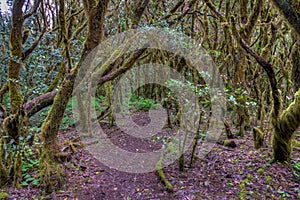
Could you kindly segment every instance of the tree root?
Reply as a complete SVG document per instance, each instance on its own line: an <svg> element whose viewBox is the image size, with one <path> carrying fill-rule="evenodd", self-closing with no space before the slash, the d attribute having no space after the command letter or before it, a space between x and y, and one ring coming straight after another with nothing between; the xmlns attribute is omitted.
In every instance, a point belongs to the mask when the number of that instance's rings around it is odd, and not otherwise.
<svg viewBox="0 0 300 200"><path fill-rule="evenodd" d="M163 159L160 159L156 165L156 167L158 175L159 178L166 187L167 191L169 192L173 192L173 186L170 181L168 181L164 172L162 168L163 168L162 163L163 163Z"/></svg>
<svg viewBox="0 0 300 200"><path fill-rule="evenodd" d="M41 186L45 187L45 192L50 193L57 189L61 187L65 181L65 175L62 170L59 164L54 160L55 158L54 154L47 149L42 149L40 160L40 172L39 176L41 181Z"/></svg>

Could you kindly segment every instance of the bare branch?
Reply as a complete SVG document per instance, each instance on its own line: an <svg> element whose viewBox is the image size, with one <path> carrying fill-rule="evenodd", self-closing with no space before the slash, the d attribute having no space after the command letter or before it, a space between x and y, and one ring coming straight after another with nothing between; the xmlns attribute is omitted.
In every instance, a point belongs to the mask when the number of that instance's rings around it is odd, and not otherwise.
<svg viewBox="0 0 300 200"><path fill-rule="evenodd" d="M27 117L29 117L29 118L42 109L53 104L54 98L56 96L57 92L55 89L54 91L41 95L24 104L23 103L23 108L26 112L27 113Z"/></svg>
<svg viewBox="0 0 300 200"><path fill-rule="evenodd" d="M35 40L33 44L24 52L22 54L22 61L23 63L34 50L37 46L41 40L43 36L46 31L46 30L45 28L37 40Z"/></svg>
<svg viewBox="0 0 300 200"><path fill-rule="evenodd" d="M147 48L141 48L143 49L136 50L125 62L121 67L110 73L101 77L98 83L99 84L101 85L108 81L112 80L117 77L121 74L130 69L134 64L137 59L145 52Z"/></svg>
<svg viewBox="0 0 300 200"><path fill-rule="evenodd" d="M279 95L279 91L277 86L277 82L274 70L272 65L269 63L263 58L256 53L252 48L248 46L243 39L240 39L240 43L241 45L246 51L248 53L260 64L267 74L271 86L273 98L274 102L273 101L274 106L275 110L274 108L275 113L274 113L276 117L279 115L280 107L281 109L281 104Z"/></svg>
<svg viewBox="0 0 300 200"><path fill-rule="evenodd" d="M36 13L37 10L42 0L36 0L33 6L33 7L29 13L25 14L23 18L25 19L30 17L31 16L35 13Z"/></svg>

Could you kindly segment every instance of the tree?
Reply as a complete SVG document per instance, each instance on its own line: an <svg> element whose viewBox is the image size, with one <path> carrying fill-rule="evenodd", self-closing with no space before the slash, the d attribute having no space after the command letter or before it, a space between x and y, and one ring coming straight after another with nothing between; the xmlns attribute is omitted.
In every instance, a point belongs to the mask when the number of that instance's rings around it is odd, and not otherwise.
<svg viewBox="0 0 300 200"><path fill-rule="evenodd" d="M22 160L22 156L19 145L20 136L27 136L24 129L25 113L22 106L23 105L23 101L20 88L20 71L27 57L30 55L37 45L40 39L38 39L25 51L22 50L24 44L27 38L26 37L27 31L22 32L24 20L34 14L37 10L40 4L39 0L34 3L31 10L24 14L22 9L26 0L17 0L13 2L12 13L12 25L9 44L10 48L10 54L11 58L8 64L8 77L7 89L4 87L4 91L7 90L9 91L11 110L11 114L4 119L4 133L6 137L1 137L0 145L1 147L0 154L1 158L0 163L0 174L1 180L0 184L3 185L8 179L13 178L13 183L15 187L20 187L19 183L21 178ZM5 156L5 152L3 150L3 145L10 143L13 147L15 146L8 156Z"/></svg>
<svg viewBox="0 0 300 200"><path fill-rule="evenodd" d="M46 1L15 0L12 7L11 18L11 32L5 31L10 25L5 26L1 17L0 37L4 40L0 50L0 62L4 67L0 68L0 118L4 116L4 129L0 141L0 186L11 180L17 188L21 178L20 171L24 157L20 148L21 138L28 136L26 128L31 117L47 106L52 106L42 126L42 147L40 152L40 179L49 192L53 189L54 182L63 183L63 174L59 162L65 158L66 154L59 152L58 132L62 122L67 105L71 98L75 79L82 68L81 64L94 48L98 46L105 36L144 26L156 26L180 31L199 42L210 54L224 79L231 120L224 121L226 131L230 133L231 126L235 126L237 134L228 134L232 137L242 137L250 126L250 120L256 126L254 130L264 138L267 134L266 121L272 121L274 133L273 142L274 159L282 162L290 159L292 135L299 125L299 90L294 96L294 100L287 109L283 109L289 102L285 96L291 96L300 88L299 45L299 4L297 0L286 1L272 0L292 27L292 34L289 28L271 6L261 0L255 1L198 1L194 0L184 1L156 1L152 2L148 0L130 1L89 0L77 1L70 0ZM99 82L99 88L105 86L105 95L109 102L114 85L120 75L132 67L134 62L166 64L175 69L195 85L200 92L199 102L206 102L209 106L210 96L205 91L206 87L202 77L185 59L171 53L145 48L127 55L118 55L114 61L104 66L105 70ZM168 91L159 86L150 84L137 90L135 94L140 97L153 98L157 101L166 98ZM131 81L154 80L155 76L140 77L139 73L133 76ZM173 102L175 114L171 114L175 122L179 122L180 112L177 105ZM43 75L35 77L34 69L41 68ZM83 110L87 107L79 100L77 108ZM82 113L80 122L86 122L88 117ZM4 38L9 34L9 46ZM147 69L141 69L142 74L148 74ZM12 145L12 151L6 151L8 145ZM110 106L102 112L111 112ZM110 124L113 124L113 118L110 114ZM88 129L88 123L82 126ZM11 55L4 55L7 50ZM261 76L266 71L267 77Z"/></svg>
<svg viewBox="0 0 300 200"><path fill-rule="evenodd" d="M295 98L288 108L281 112L280 116L276 110L280 111L281 107L280 106L276 108L274 103L273 113L273 117L272 122L274 127L273 146L273 156L275 161L281 161L279 162L289 161L290 159L292 147L291 144L292 137L294 133L300 125L300 88L296 94L295 93ZM300 34L300 2L295 0L288 1L286 0L273 0L273 2L283 15L295 31L296 31L299 37Z"/></svg>
<svg viewBox="0 0 300 200"><path fill-rule="evenodd" d="M259 64L263 67L266 72L268 76L272 91L273 103L272 115L271 119L273 126L274 132L272 144L273 148L273 160L281 162L289 161L291 157L292 147L292 139L293 135L300 125L300 90L295 94L294 101L284 110L282 110L282 102L278 88L274 70L274 67L250 48L242 39L241 44L243 48L255 58ZM286 19L299 36L300 32L300 28L299 24L300 20L300 3L297 1L281 1L273 0L273 2L283 14Z"/></svg>
<svg viewBox="0 0 300 200"><path fill-rule="evenodd" d="M60 169L56 162L58 161L59 154L58 143L58 139L57 134L62 121L64 112L73 92L73 87L74 83L77 73L81 66L81 64L87 56L101 41L103 37L104 31L104 18L107 8L109 0L99 0L95 1L91 0L84 0L83 2L84 8L87 18L88 29L87 33L87 37L84 44L81 54L80 59L76 64L65 77L61 84L59 89L54 99L54 101L45 121L42 126L42 135L44 142L42 150L41 161L40 165L41 171L41 176L43 183L50 192L52 190L53 182L52 184L53 176L61 185L62 181L62 174ZM65 18L64 12L65 4L64 0L60 0L59 3L60 13L59 17L61 22L60 26L65 26L63 17ZM65 29L61 29L63 37L66 34Z"/></svg>

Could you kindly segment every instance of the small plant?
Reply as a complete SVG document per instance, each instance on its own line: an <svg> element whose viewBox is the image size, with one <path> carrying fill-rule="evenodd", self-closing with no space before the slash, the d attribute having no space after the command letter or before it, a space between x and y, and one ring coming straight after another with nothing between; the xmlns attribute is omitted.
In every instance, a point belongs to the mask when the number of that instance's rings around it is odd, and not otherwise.
<svg viewBox="0 0 300 200"><path fill-rule="evenodd" d="M246 185L246 181L242 180L239 184L240 194L239 193L239 198L242 200L244 200L247 194Z"/></svg>
<svg viewBox="0 0 300 200"><path fill-rule="evenodd" d="M156 104L154 100L150 99L141 99L141 100L137 102L137 109L140 110L146 110L146 111L150 110L150 108L155 106Z"/></svg>
<svg viewBox="0 0 300 200"><path fill-rule="evenodd" d="M278 193L283 197L290 197L290 194L285 191L278 189L277 192Z"/></svg>
<svg viewBox="0 0 300 200"><path fill-rule="evenodd" d="M62 123L60 129L62 130L66 130L73 126L74 126L75 123L73 118L71 117L64 117L62 121Z"/></svg>
<svg viewBox="0 0 300 200"><path fill-rule="evenodd" d="M272 179L272 177L270 176L266 176L266 181L269 185L271 183Z"/></svg>
<svg viewBox="0 0 300 200"><path fill-rule="evenodd" d="M154 100L146 98L140 97L138 97L134 95L130 100L129 105L129 107L134 108L138 110L141 110L148 111L152 108L157 109L158 107L158 106Z"/></svg>
<svg viewBox="0 0 300 200"><path fill-rule="evenodd" d="M261 175L265 174L264 173L264 169L263 168L259 168L257 171L257 173L259 173Z"/></svg>
<svg viewBox="0 0 300 200"><path fill-rule="evenodd" d="M22 164L23 162L22 169L22 174L23 180L21 183L22 186L27 186L31 183L36 186L38 185L40 181L38 177L37 179L33 173L35 170L36 172L39 167L39 160L40 159L36 158L35 152L33 150L32 146L26 145L24 145L23 148L23 155L25 155L21 158L23 158Z"/></svg>
<svg viewBox="0 0 300 200"><path fill-rule="evenodd" d="M293 170L294 168L293 172L294 176L300 181L300 162L295 162L293 165Z"/></svg>
<svg viewBox="0 0 300 200"><path fill-rule="evenodd" d="M4 192L5 191L0 191L0 199L5 199L9 198L9 197L8 193Z"/></svg>

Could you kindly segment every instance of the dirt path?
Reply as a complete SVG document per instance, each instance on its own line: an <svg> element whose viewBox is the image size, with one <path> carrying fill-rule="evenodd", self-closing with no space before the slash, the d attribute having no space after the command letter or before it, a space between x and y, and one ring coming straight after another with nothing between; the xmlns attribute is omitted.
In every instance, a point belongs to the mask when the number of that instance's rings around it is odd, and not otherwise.
<svg viewBox="0 0 300 200"><path fill-rule="evenodd" d="M250 132L245 139L235 141L238 147L234 148L226 148L220 145L216 145L212 151L203 159L196 159L192 168L185 167L184 172L179 172L177 162L164 169L168 179L174 186L174 192L167 192L166 188L158 178L156 172L152 172L143 174L136 174L121 172L110 168L104 165L90 155L86 150L79 148L77 153L73 153L70 161L64 164L66 169L67 178L66 183L63 188L50 195L44 195L40 196L40 190L30 185L26 188L18 189L20 190L12 189L8 186L6 191L8 191L11 199L43 199L63 199L78 199L86 200L93 199L108 200L119 199L117 200L144 199L160 200L169 199L180 199L184 200L195 199L239 199L243 197L247 199L300 199L300 188L299 179L293 173L292 165L296 162L300 162L300 152L293 151L293 159L290 166L279 164L275 164L269 165L270 155L270 148L263 148L259 150L254 150ZM113 143L129 151L137 151L141 152L150 151L161 147L162 143L158 141L144 140L138 139L128 135L119 130L110 133L109 137ZM69 140L79 135L73 130L65 132L60 132L60 141ZM115 128L108 129L106 125L102 124L103 129L108 133ZM166 128L161 134L172 134L172 131ZM141 114L140 119L148 118ZM191 156L187 153L184 157L188 158Z"/></svg>

